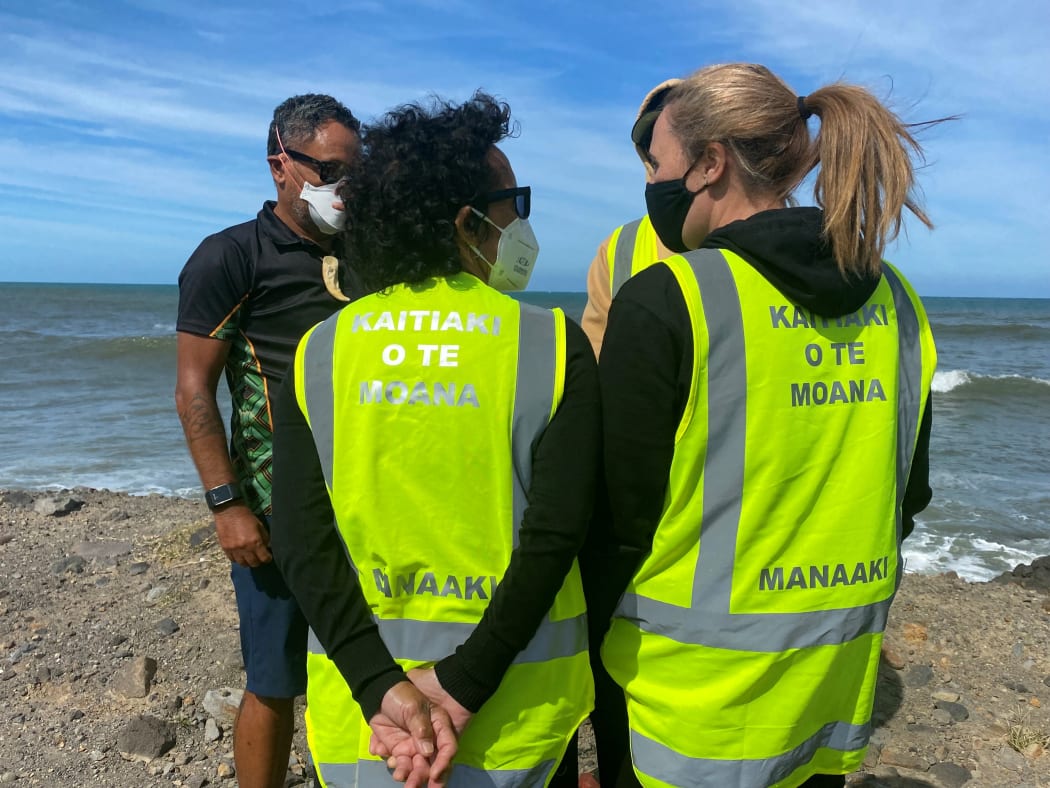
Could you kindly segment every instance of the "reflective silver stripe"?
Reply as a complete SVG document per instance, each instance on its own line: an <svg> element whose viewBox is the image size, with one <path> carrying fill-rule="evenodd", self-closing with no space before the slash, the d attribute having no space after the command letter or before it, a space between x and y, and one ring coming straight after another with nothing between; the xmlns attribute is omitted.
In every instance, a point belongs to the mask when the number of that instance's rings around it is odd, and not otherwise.
<svg viewBox="0 0 1050 788"><path fill-rule="evenodd" d="M548 760L530 769L508 770L486 770L454 762L447 788L530 788L542 786L555 766L554 760ZM330 763L320 764L318 768L327 788L370 788L374 786L386 788L394 785L390 771L382 761L362 760L355 763L344 764Z"/></svg>
<svg viewBox="0 0 1050 788"><path fill-rule="evenodd" d="M333 383L334 343L338 320L338 314L317 326L311 334L304 350L304 390L310 426L324 475L329 489L333 487L334 422L334 394Z"/></svg>
<svg viewBox="0 0 1050 788"><path fill-rule="evenodd" d="M643 219L638 219L627 224L623 225L618 236L613 261L613 270L611 284L611 296L615 297L618 291L632 275L634 252L639 228Z"/></svg>
<svg viewBox="0 0 1050 788"><path fill-rule="evenodd" d="M840 645L862 635L884 631L891 600L887 599L867 606L797 613L734 614L709 609L702 604L694 604L695 609L681 607L633 594L625 594L616 615L630 621L644 631L661 635L682 643L743 651L777 653L791 649L828 645Z"/></svg>
<svg viewBox="0 0 1050 788"><path fill-rule="evenodd" d="M376 619L383 641L395 659L437 661L453 653L472 633L477 624L458 622L440 622L405 619ZM535 663L576 655L587 651L586 614L556 621L544 619L531 640L515 657L514 664ZM308 653L325 656L325 650L311 627L308 633Z"/></svg>
<svg viewBox="0 0 1050 788"><path fill-rule="evenodd" d="M631 730L631 745L633 762L636 768L645 774L675 786L686 788L714 786L759 786L770 785L786 778L801 765L810 762L819 748L825 748L847 752L859 750L866 746L871 733L871 724L855 725L843 722L830 722L808 739L790 751L768 759L728 760L687 757L635 731Z"/></svg>
<svg viewBox="0 0 1050 788"><path fill-rule="evenodd" d="M891 599L852 608L795 613L730 614L733 563L739 532L740 508L744 483L744 455L746 443L746 352L739 295L728 263L718 250L699 250L685 255L697 279L710 338L708 361L708 446L705 458L701 546L694 575L692 605L688 609L635 594L625 594L616 613L644 630L685 643L737 650L774 653L796 648L841 644L862 635L884 630ZM889 281L900 313L911 320L898 318L901 337L897 469L897 528L900 535L900 502L907 483L918 420L922 373L916 314L904 288L894 276ZM899 304L898 288L907 304Z"/></svg>
<svg viewBox="0 0 1050 788"><path fill-rule="evenodd" d="M356 763L317 763L317 768L326 788L355 788L359 785L389 786L394 784L390 772L382 761L363 761ZM361 772L361 780L359 783L359 772Z"/></svg>
<svg viewBox="0 0 1050 788"><path fill-rule="evenodd" d="M889 265L883 265L883 273L892 291L897 318L899 347L898 400L896 515L898 554L897 584L901 580L903 572L903 562L900 555L900 547L903 536L902 504L910 473L919 423L921 419L922 371L922 354L919 321L914 305L898 275Z"/></svg>
<svg viewBox="0 0 1050 788"><path fill-rule="evenodd" d="M312 627L308 627L308 636L307 649L308 653L318 655L326 655L326 652L316 635Z"/></svg>
<svg viewBox="0 0 1050 788"><path fill-rule="evenodd" d="M520 304L519 337L512 433L513 469L513 546L518 546L518 533L528 502L527 494L531 484L533 450L548 423L552 409L555 384L556 356L555 316L551 311L526 304Z"/></svg>
<svg viewBox="0 0 1050 788"><path fill-rule="evenodd" d="M451 654L466 640L476 627L473 623L423 621L407 619L384 619L377 622L383 639L394 658L428 661L437 661ZM587 651L586 626L586 617L582 614L572 618L555 621L544 618L530 642L514 658L514 664L543 662L558 658L575 655Z"/></svg>

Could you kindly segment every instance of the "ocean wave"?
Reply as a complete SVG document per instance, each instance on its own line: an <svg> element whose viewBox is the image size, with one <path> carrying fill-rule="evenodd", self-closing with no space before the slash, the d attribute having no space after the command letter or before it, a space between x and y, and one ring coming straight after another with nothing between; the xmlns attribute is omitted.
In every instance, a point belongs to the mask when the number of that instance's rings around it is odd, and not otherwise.
<svg viewBox="0 0 1050 788"><path fill-rule="evenodd" d="M965 370L936 371L932 383L932 390L937 393L948 393L964 387L971 386L989 387L1002 384L1027 389L1033 388L1042 393L1050 384L1050 380L1013 374L1005 375L983 375Z"/></svg>
<svg viewBox="0 0 1050 788"><path fill-rule="evenodd" d="M1050 553L1050 539L1030 540L1024 546L1003 544L984 537L970 534L945 535L928 531L920 524L912 535L904 542L902 551L905 562L905 571L923 574L930 574L954 571L961 577L971 582L985 582L1011 570L1019 564L1030 563L1037 558Z"/></svg>

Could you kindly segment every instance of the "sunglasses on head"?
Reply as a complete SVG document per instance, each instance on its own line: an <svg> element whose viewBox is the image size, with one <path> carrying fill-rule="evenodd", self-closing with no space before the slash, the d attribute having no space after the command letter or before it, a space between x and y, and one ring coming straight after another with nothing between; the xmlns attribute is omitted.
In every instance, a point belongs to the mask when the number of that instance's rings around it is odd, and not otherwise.
<svg viewBox="0 0 1050 788"><path fill-rule="evenodd" d="M526 186L499 190L486 193L475 198L471 203L475 208L482 210L494 203L508 199L513 199L516 215L521 219L528 219L531 211L531 187Z"/></svg>
<svg viewBox="0 0 1050 788"><path fill-rule="evenodd" d="M295 150L284 148L284 153L294 160L309 166L316 171L323 184L330 184L335 183L347 176L350 168L347 163L339 161L321 161Z"/></svg>

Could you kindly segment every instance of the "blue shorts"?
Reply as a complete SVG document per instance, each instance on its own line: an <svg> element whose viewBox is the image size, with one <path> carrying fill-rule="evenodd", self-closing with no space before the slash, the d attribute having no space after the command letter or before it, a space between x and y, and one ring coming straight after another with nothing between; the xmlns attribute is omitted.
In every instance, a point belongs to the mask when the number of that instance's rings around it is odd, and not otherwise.
<svg viewBox="0 0 1050 788"><path fill-rule="evenodd" d="M231 564L231 574L238 606L241 650L246 673L246 690L258 696L270 698L292 698L305 694L307 680L306 669L308 624L273 561L254 568Z"/></svg>

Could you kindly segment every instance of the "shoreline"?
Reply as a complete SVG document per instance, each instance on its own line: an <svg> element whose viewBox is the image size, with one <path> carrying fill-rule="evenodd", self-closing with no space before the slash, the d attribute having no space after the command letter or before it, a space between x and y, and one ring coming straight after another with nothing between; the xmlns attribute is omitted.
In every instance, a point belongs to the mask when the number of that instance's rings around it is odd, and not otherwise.
<svg viewBox="0 0 1050 788"><path fill-rule="evenodd" d="M5 702L4 731L0 738L0 781L22 784L166 784L182 786L234 785L228 696L243 685L234 600L226 561L211 535L211 516L201 500L154 493L139 495L79 487L74 489L0 490L0 695ZM1050 593L1040 587L1025 587L1015 582L969 582L951 574L907 573L892 607L880 666L872 743L863 770L849 777L850 786L993 786L1050 784ZM299 714L289 784L308 784L308 758ZM153 718L164 735L154 751L133 736L139 717ZM581 743L581 767L593 767L593 752L586 734Z"/></svg>

